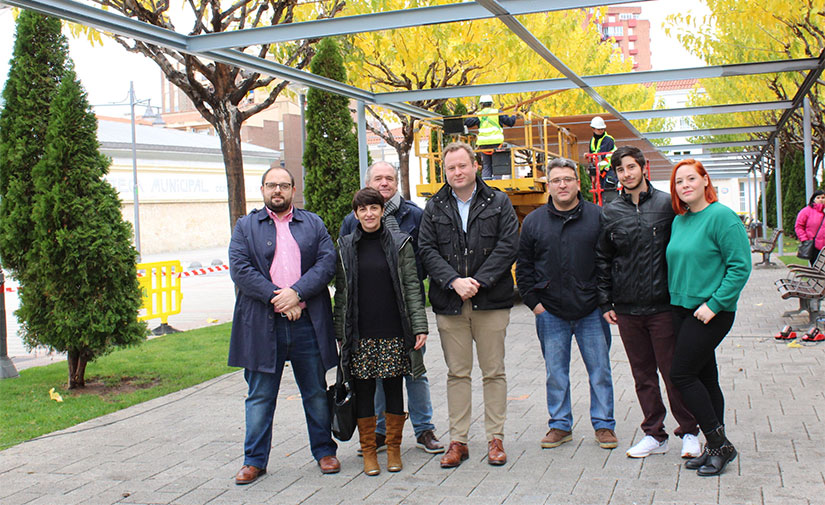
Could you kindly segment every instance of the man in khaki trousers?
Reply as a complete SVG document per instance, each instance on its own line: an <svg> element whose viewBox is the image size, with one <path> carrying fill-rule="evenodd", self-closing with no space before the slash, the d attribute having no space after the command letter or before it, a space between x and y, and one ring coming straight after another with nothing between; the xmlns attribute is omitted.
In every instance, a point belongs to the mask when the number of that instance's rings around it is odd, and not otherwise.
<svg viewBox="0 0 825 505"><path fill-rule="evenodd" d="M507 195L486 185L477 173L478 167L471 146L456 141L443 149L443 167L447 182L427 203L419 231L419 253L430 278L429 298L436 316L441 343L448 369L447 388L451 441L447 453L440 459L443 468L458 467L469 455L467 444L471 417L471 377L474 341L482 374L488 461L493 466L507 463L503 440L507 392L504 362L506 329L514 295L511 268L516 256L518 237L518 220Z"/></svg>

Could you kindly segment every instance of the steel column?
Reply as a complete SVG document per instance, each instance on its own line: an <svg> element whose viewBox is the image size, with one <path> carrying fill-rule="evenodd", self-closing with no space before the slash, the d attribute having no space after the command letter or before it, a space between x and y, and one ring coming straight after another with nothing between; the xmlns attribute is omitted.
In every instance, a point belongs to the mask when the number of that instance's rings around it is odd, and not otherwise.
<svg viewBox="0 0 825 505"><path fill-rule="evenodd" d="M366 135L366 124L365 103L360 100L356 102L357 118L357 127L358 145L359 161L360 183L360 187L364 187L368 160L368 149Z"/></svg>
<svg viewBox="0 0 825 505"><path fill-rule="evenodd" d="M804 159L805 175L806 201L810 201L812 195L814 190L814 180L812 162L812 147L811 118L811 107L809 97L806 95L803 100L803 139Z"/></svg>
<svg viewBox="0 0 825 505"><path fill-rule="evenodd" d="M782 255L784 251L784 240L783 236L789 230L784 230L783 219L782 196L781 174L780 151L780 142L778 136L774 138L775 177L776 199L776 210L777 228L783 228L784 232L779 238L778 247L778 254Z"/></svg>
<svg viewBox="0 0 825 505"><path fill-rule="evenodd" d="M763 237L767 239L767 211L766 206L765 183L765 172L764 161L760 163L760 179L759 177L760 185L760 190L762 210L762 223Z"/></svg>

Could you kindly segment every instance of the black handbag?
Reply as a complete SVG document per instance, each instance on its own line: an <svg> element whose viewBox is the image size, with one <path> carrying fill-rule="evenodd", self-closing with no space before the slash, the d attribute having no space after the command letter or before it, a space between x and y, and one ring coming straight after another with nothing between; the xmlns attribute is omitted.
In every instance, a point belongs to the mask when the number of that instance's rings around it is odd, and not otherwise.
<svg viewBox="0 0 825 505"><path fill-rule="evenodd" d="M821 221L816 233L814 235L814 239L802 241L799 246L797 253L797 257L801 259L812 260L816 254L815 243L815 239L819 232L822 227L823 221L825 221L825 216L824 214L822 221Z"/></svg>
<svg viewBox="0 0 825 505"><path fill-rule="evenodd" d="M328 387L327 394L332 420L332 433L335 438L341 441L349 441L353 436L357 423L355 405L355 395L350 381L345 381L341 362L339 357L336 380L335 384Z"/></svg>

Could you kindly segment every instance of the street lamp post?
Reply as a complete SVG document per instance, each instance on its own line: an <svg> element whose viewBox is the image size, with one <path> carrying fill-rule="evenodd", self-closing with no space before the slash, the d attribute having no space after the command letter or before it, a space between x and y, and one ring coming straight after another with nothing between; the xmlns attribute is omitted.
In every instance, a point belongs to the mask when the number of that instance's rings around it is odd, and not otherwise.
<svg viewBox="0 0 825 505"><path fill-rule="evenodd" d="M133 168L133 191L134 221L135 245L139 260L141 255L140 238L139 211L138 188L137 162L136 151L136 137L135 114L135 104L136 104L133 81L130 81L129 99L130 105L131 133L132 164Z"/></svg>

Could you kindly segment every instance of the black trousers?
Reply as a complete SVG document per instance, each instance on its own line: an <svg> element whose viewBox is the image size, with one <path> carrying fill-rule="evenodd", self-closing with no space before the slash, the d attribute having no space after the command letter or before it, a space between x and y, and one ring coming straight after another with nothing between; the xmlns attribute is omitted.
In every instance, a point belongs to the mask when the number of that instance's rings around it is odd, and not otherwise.
<svg viewBox="0 0 825 505"><path fill-rule="evenodd" d="M696 419L703 432L707 433L724 424L724 397L719 384L717 363L715 356L715 350L733 326L735 312L720 312L706 325L693 316L695 309L688 309L681 307L673 307L673 327L676 338L676 343L670 373L671 380L680 392L686 405Z"/></svg>
<svg viewBox="0 0 825 505"><path fill-rule="evenodd" d="M363 418L375 416L374 404L374 400L376 388L376 379L359 379L355 378L356 414L357 418ZM385 397L386 408L386 412L393 414L404 415L403 392L403 376L396 377L386 378L382 379Z"/></svg>

